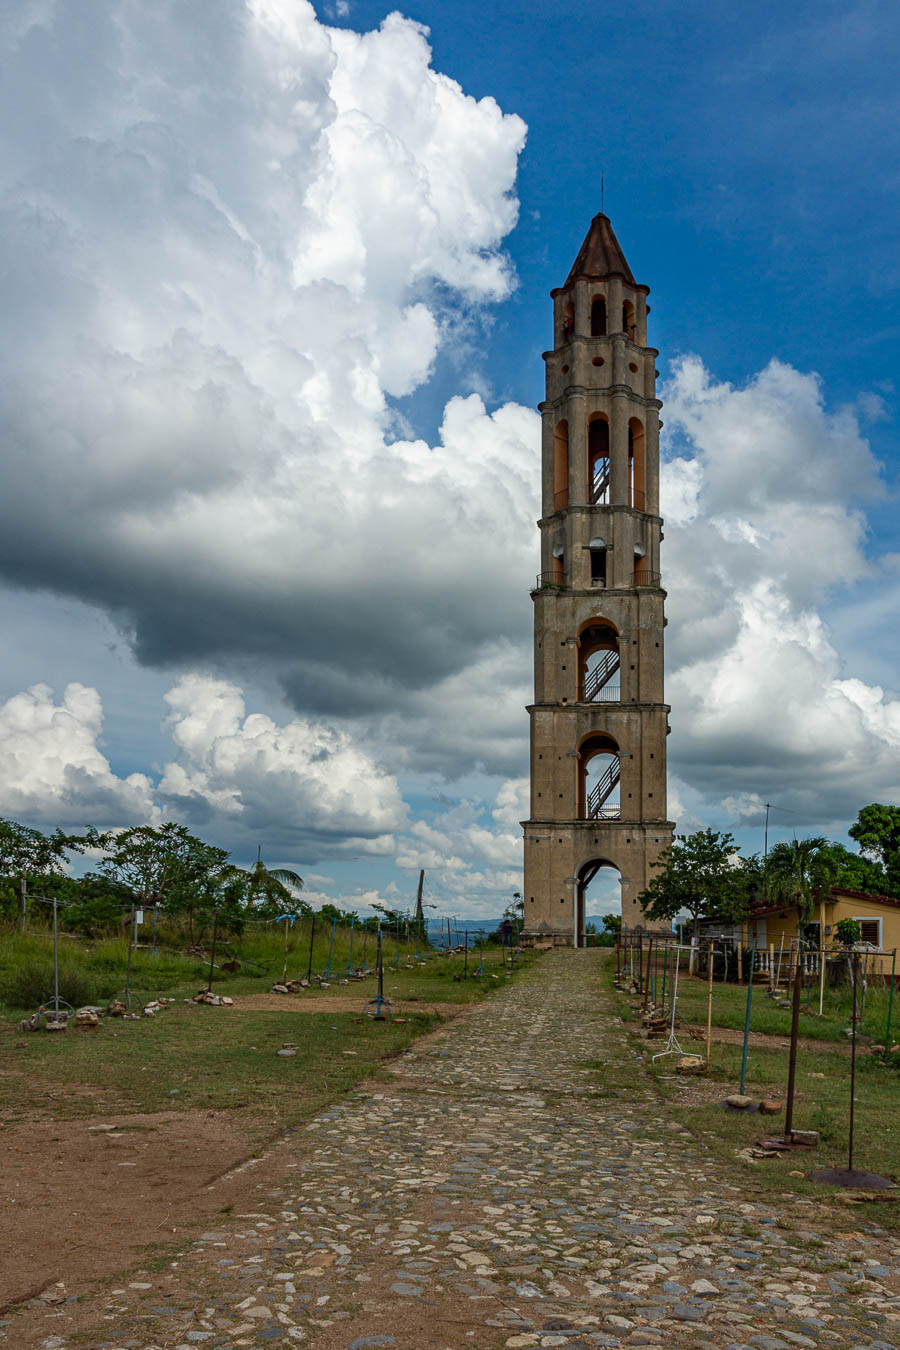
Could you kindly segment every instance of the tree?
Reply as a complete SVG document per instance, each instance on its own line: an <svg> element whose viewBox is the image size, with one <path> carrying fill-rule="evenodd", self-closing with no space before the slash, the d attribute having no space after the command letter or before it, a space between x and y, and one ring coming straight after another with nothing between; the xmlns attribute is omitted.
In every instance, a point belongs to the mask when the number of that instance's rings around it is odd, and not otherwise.
<svg viewBox="0 0 900 1350"><path fill-rule="evenodd" d="M746 915L748 907L747 875L737 855L737 848L731 835L707 829L690 835L679 835L674 843L662 851L657 862L658 873L637 899L645 914L650 920L671 920L685 910L691 917L693 935L697 936L701 918L737 922Z"/></svg>
<svg viewBox="0 0 900 1350"><path fill-rule="evenodd" d="M258 858L251 869L234 868L249 875L248 904L253 908L267 915L272 915L291 906L291 912L304 915L312 914L312 907L304 901L298 899L296 893L304 887L303 879L295 871L285 868L269 869L261 859L261 847L258 847Z"/></svg>
<svg viewBox="0 0 900 1350"><path fill-rule="evenodd" d="M21 896L23 932L25 921L25 888L28 882L62 874L66 853L83 851L84 842L80 837L66 834L57 828L50 836L11 820L0 820L0 875L10 881Z"/></svg>
<svg viewBox="0 0 900 1350"><path fill-rule="evenodd" d="M168 822L160 827L137 826L116 834L94 835L92 840L106 849L107 855L100 864L101 874L128 888L142 905L161 908L170 913L187 913L190 927L190 940L194 941L194 918L198 907L208 909L211 896L226 869L228 852L207 844L176 823Z"/></svg>
<svg viewBox="0 0 900 1350"><path fill-rule="evenodd" d="M858 920L851 918L844 918L837 921L834 927L834 937L839 944L846 948L851 949L861 941L861 925Z"/></svg>
<svg viewBox="0 0 900 1350"><path fill-rule="evenodd" d="M828 841L823 837L812 837L804 840L782 841L775 845L768 855L765 866L766 887L769 898L778 903L798 905L799 926L807 925L814 917L816 892L831 887L834 865L828 851Z"/></svg>
<svg viewBox="0 0 900 1350"><path fill-rule="evenodd" d="M512 901L504 909L502 917L511 921L523 922L524 918L524 900L522 894L517 891L513 893Z"/></svg>
<svg viewBox="0 0 900 1350"><path fill-rule="evenodd" d="M900 889L888 890L890 883L882 863L860 853L853 853L840 843L829 841L820 851L823 857L828 859L831 865L831 884L874 894L900 895Z"/></svg>
<svg viewBox="0 0 900 1350"><path fill-rule="evenodd" d="M856 822L847 832L859 843L864 856L881 864L885 874L884 892L893 896L900 896L900 807L875 803L861 809Z"/></svg>

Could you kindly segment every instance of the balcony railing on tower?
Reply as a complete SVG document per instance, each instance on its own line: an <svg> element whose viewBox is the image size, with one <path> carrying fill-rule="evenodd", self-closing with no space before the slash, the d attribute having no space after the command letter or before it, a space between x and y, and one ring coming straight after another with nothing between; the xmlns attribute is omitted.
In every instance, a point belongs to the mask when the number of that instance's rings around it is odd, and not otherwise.
<svg viewBox="0 0 900 1350"><path fill-rule="evenodd" d="M619 819L621 808L619 803L606 805L608 799L619 782L620 778L620 766L618 757L615 757L601 779L596 784L587 796L587 819Z"/></svg>
<svg viewBox="0 0 900 1350"><path fill-rule="evenodd" d="M563 589L566 585L566 578L565 573L555 572L546 572L537 574L534 590L551 589Z"/></svg>
<svg viewBox="0 0 900 1350"><path fill-rule="evenodd" d="M620 669L620 660L618 652L607 651L600 662L585 674L584 689L584 701L619 701L619 684L611 685L610 682Z"/></svg>

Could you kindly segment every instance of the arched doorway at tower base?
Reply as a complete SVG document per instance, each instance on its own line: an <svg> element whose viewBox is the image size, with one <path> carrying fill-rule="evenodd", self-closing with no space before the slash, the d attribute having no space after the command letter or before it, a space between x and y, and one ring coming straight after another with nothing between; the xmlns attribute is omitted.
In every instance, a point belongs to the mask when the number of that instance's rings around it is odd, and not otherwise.
<svg viewBox="0 0 900 1350"><path fill-rule="evenodd" d="M573 940L576 947L586 946L585 930L590 906L595 905L595 913L613 913L622 915L621 890L622 878L618 866L608 858L594 858L583 862L576 875L574 931Z"/></svg>

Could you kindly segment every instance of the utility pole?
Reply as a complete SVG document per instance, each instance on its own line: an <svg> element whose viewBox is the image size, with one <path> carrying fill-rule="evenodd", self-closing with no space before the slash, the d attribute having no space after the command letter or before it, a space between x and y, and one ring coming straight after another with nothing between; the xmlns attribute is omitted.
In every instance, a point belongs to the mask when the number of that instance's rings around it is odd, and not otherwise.
<svg viewBox="0 0 900 1350"><path fill-rule="evenodd" d="M424 917L423 912L423 897L424 869L421 869L419 875L416 906L415 921L417 926L417 930L421 932Z"/></svg>

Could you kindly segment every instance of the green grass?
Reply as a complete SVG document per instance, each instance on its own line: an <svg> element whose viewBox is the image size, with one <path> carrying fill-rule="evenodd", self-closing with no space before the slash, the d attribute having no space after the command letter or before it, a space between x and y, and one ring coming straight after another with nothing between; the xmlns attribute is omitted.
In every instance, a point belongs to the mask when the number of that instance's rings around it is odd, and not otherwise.
<svg viewBox="0 0 900 1350"><path fill-rule="evenodd" d="M751 1171L765 1189L794 1190L802 1194L827 1198L832 1191L806 1179L807 1173L829 1167L847 1167L848 1157L850 1092L850 1074L847 1058L823 1047L821 1051L801 1050L798 1059L793 1124L795 1129L819 1131L821 1143L817 1149L758 1161ZM869 1056L859 1056L857 1067L854 1144L854 1166L900 1181L900 1135L895 1127L900 1081L896 1070ZM784 1113L771 1117L727 1113L710 1104L695 1107L679 1106L676 1099L670 1103L674 1116L702 1137L723 1160L734 1163L735 1154L768 1134L777 1137L784 1129ZM752 1049L748 1056L747 1092L758 1100L769 1095L785 1101L788 1064L787 1052L768 1049ZM741 1045L713 1045L710 1077L727 1085L740 1081ZM888 1200L878 1206L877 1221L894 1230L900 1229L900 1200ZM652 1071L658 1074L671 1073L671 1068Z"/></svg>
<svg viewBox="0 0 900 1350"><path fill-rule="evenodd" d="M800 1036L825 1041L847 1041L844 1033L850 1022L852 995L849 985L826 986L822 1018L818 1016L819 996L818 983L814 980L809 992L809 1011L805 991L801 1002ZM791 1009L779 1007L767 994L768 983L755 976L751 1009L751 1031L788 1037L791 1029ZM713 1025L743 1031L747 998L747 986L715 981L713 985ZM678 986L678 1011L680 1016L693 1025L706 1025L708 988L706 978L688 978L681 972ZM872 982L868 989L860 1033L883 1042L887 1022L889 991ZM892 1021L892 1038L900 1039L900 992L895 997ZM662 979L660 970L657 985L661 1001ZM667 982L667 998L671 992L671 974Z"/></svg>
<svg viewBox="0 0 900 1350"><path fill-rule="evenodd" d="M404 1023L357 1021L352 1014L241 1013L237 1009L176 1005L152 1019L107 1021L98 1032L30 1037L18 1057L6 1056L5 1072L0 1077L0 1115L5 1126L28 1120L36 1107L64 1119L114 1113L207 1110L239 1111L250 1125L269 1133L316 1111L347 1090L433 1025L436 1019L416 1014ZM297 1043L297 1056L283 1059L276 1052L286 1042Z"/></svg>
<svg viewBox="0 0 900 1350"><path fill-rule="evenodd" d="M134 1008L159 995L178 1000L156 1017L131 1020L104 1018L98 1031L20 1035L14 1021L52 996L52 942L47 934L0 934L0 1013L0 1043L8 1048L0 1078L0 1121L6 1125L28 1119L35 1107L58 1117L137 1111L212 1109L240 1111L255 1130L261 1120L268 1131L313 1112L363 1078L436 1023L428 1010L432 1003L466 1003L490 994L540 958L529 954L506 966L498 949L486 949L483 977L473 978L481 957L470 954L467 980L463 956L431 954L417 962L412 941L408 962L401 946L401 965L395 969L396 946L385 950L384 990L406 1022L360 1020L364 1003L376 994L375 974L342 985L336 977L328 990L314 985L270 1011L242 1011L241 998L268 992L283 970L283 933L256 933L217 952L217 959L234 954L243 964L238 974L215 973L214 989L237 999L234 1008L207 1007L184 1002L208 982L208 960L161 945L155 954L144 945L132 951L131 988ZM127 941L64 940L60 942L61 996L71 1003L104 1002L124 989ZM359 1012L298 1012L306 998L323 997L358 999ZM288 977L307 973L310 926L289 943ZM337 929L332 965L349 964L349 935ZM315 943L313 968L325 969L330 931L322 949ZM284 1042L297 1042L298 1054L288 1059L275 1054ZM21 1041L23 1049L12 1052L13 1040ZM374 956L374 942L368 941L367 955ZM354 966L363 956L354 946Z"/></svg>
<svg viewBox="0 0 900 1350"><path fill-rule="evenodd" d="M822 1019L801 1016L801 1035L822 1043L813 1050L802 1045L798 1053L793 1128L819 1131L821 1143L817 1149L746 1163L735 1156L764 1137L781 1135L786 1117L725 1113L715 1103L681 1104L671 1059L652 1062L651 1056L662 1044L635 1040L645 1056L645 1068L668 1103L672 1115L704 1141L724 1165L739 1169L741 1183L763 1194L791 1192L827 1200L835 1192L807 1179L807 1173L829 1167L846 1167L848 1159L850 1092L850 1067L844 1034L850 1007L849 991L826 991L826 1016ZM900 1133L895 1128L897 1105L900 1098L900 1066L862 1050L858 1054L855 1111L854 1166L900 1182ZM746 1091L757 1100L770 1096L785 1101L789 1060L787 1048L751 1045L748 1052ZM714 985L713 1024L743 1030L747 986ZM712 1042L710 1079L722 1083L722 1098L740 1082L742 1045ZM753 997L751 1030L789 1037L791 1012L777 1008L759 989ZM706 1029L707 987L705 980L679 981L679 1012L684 1020ZM864 1026L882 1040L888 994L870 988ZM872 1216L887 1228L900 1231L900 1199L887 1198ZM617 1003L624 1020L633 1024L639 1014L628 997L618 994ZM703 1046L685 1036L680 1040L687 1053L703 1053ZM692 1079L683 1079L686 1096ZM609 965L606 976L611 979L615 966Z"/></svg>
<svg viewBox="0 0 900 1350"><path fill-rule="evenodd" d="M399 944L392 940L384 944L385 992L402 1001L470 1002L503 982L512 971L499 948L484 948L484 976L473 978L482 958L478 951L469 952L468 979L463 979L465 963L462 955L442 955L434 949L418 949L414 937ZM24 935L9 929L0 935L0 1012L15 1019L52 1000L54 987L52 936L37 930ZM124 938L95 941L62 937L59 944L60 998L74 1006L89 1003L103 1004L124 990L129 945ZM143 941L132 952L130 990L136 1005L160 996L179 997L191 996L207 984L210 971L209 954L201 958L188 952L184 943L173 945L179 934L161 925L156 953ZM265 992L283 975L285 950L283 931L256 929L237 937L222 938L217 945L216 967L233 957L242 963L237 975L213 969L215 991L237 996ZM375 976L346 986L339 984L350 963L350 929L337 927L331 952L331 988L314 990L323 995L371 997ZM308 920L296 924L288 936L288 979L305 977L309 968L311 925ZM331 943L331 925L317 922L312 953L312 973L323 973L327 968ZM364 939L355 934L353 948L353 968L374 964L376 948L373 934ZM525 966L534 958L528 955L518 958L516 967Z"/></svg>

